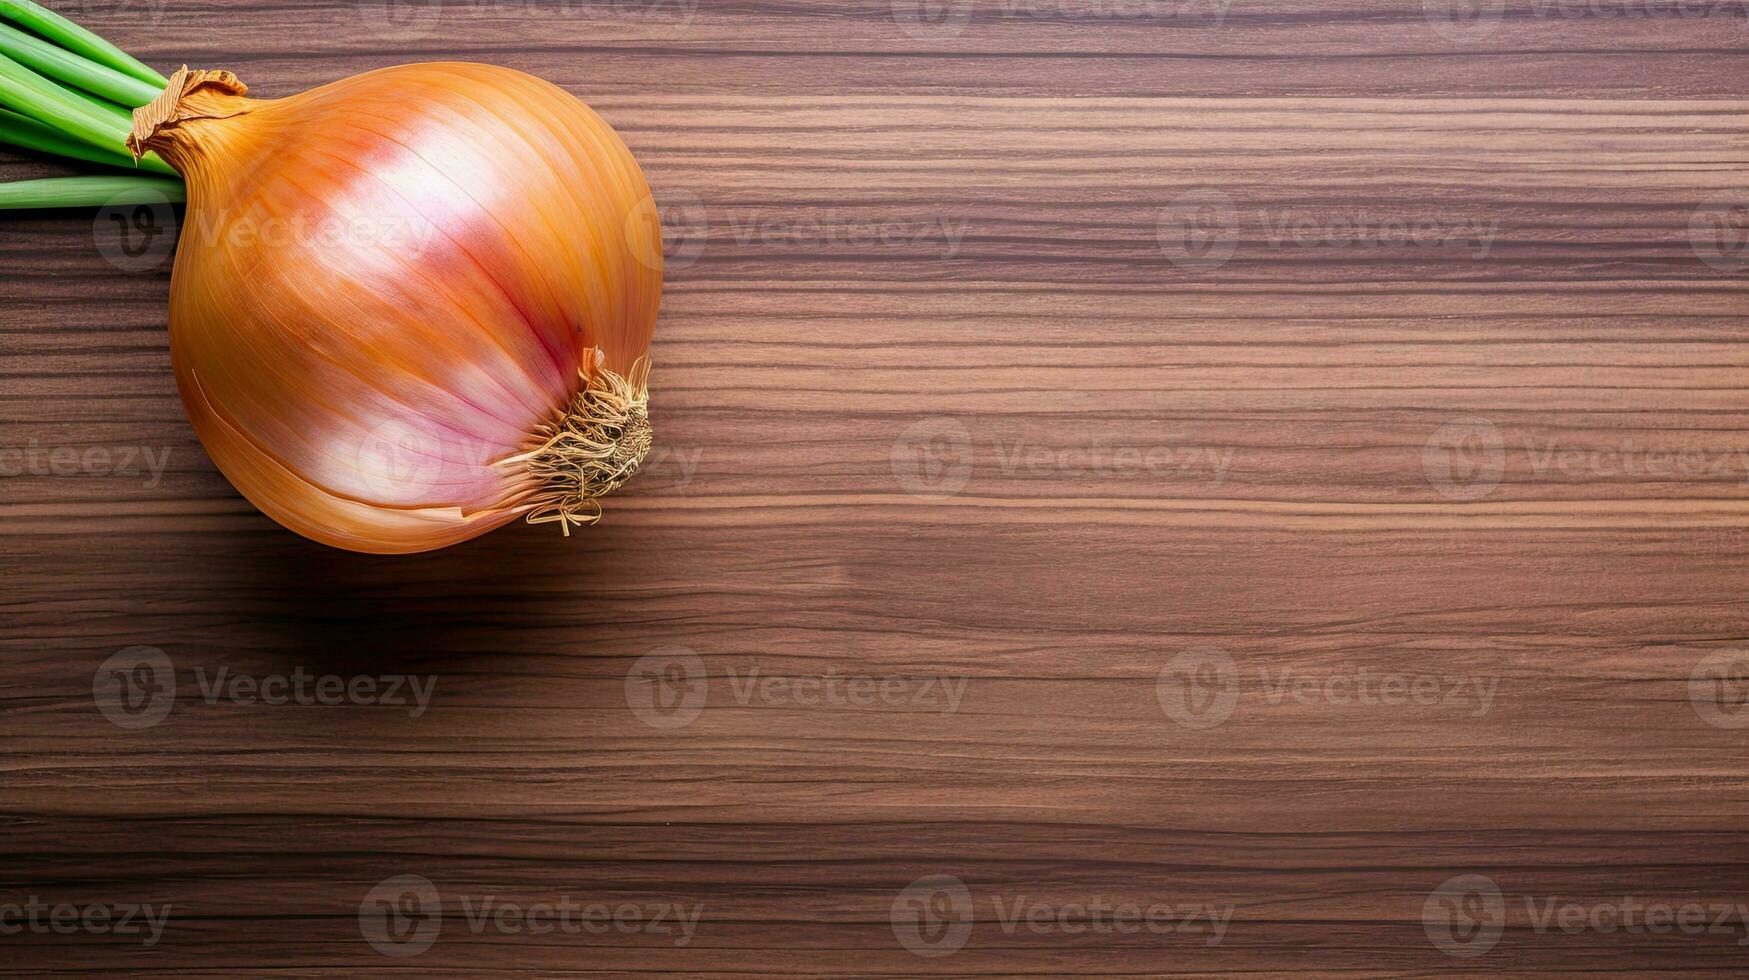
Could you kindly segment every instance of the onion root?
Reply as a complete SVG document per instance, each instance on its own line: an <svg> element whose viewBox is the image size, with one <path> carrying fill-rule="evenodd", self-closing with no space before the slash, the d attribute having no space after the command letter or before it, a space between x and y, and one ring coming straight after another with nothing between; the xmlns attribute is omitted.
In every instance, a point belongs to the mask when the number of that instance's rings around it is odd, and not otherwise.
<svg viewBox="0 0 1749 980"><path fill-rule="evenodd" d="M527 509L528 524L559 523L567 537L571 527L594 524L603 516L599 500L634 476L653 445L653 430L649 420L647 384L650 361L640 357L626 377L600 367L586 377L583 387L560 417L539 427L535 437L542 441L531 450L498 462L500 467L523 466L535 485L520 506Z"/></svg>

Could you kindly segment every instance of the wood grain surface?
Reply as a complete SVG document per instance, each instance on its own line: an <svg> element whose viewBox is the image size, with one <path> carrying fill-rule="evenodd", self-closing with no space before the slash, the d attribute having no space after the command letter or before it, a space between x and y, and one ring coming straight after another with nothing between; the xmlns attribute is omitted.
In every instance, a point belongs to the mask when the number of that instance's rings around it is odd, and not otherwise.
<svg viewBox="0 0 1749 980"><path fill-rule="evenodd" d="M652 376L659 454L585 534L518 526L437 554L388 560L326 550L281 530L241 501L203 455L177 400L164 337L173 213L29 213L0 223L0 972L35 976L1306 976L1749 974L1749 233L1749 20L1734 2L1143 1L372 3L53 2L156 66L228 67L269 97L381 65L442 58L493 61L546 76L596 106L640 155L665 213L670 269ZM102 920L143 905L167 916L160 931ZM55 165L8 156L0 178L50 173ZM314 703L263 704L280 677Z"/></svg>

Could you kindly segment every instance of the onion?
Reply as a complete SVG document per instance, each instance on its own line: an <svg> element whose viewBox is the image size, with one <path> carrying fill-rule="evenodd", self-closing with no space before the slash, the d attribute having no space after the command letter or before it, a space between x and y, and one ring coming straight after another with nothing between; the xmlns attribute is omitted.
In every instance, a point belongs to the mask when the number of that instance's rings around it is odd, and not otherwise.
<svg viewBox="0 0 1749 980"><path fill-rule="evenodd" d="M629 478L649 449L647 354L661 293L660 249L649 189L630 151L608 126L574 97L545 82L508 69L468 64L424 64L371 72L278 101L251 100L230 72L179 70L159 99L135 111L130 150L154 150L186 179L188 210L170 289L170 348L182 400L201 441L219 468L252 503L284 525L318 541L363 552L417 552L470 538L519 516L568 528L599 517L597 499Z"/></svg>
<svg viewBox="0 0 1749 980"><path fill-rule="evenodd" d="M631 477L649 450L648 354L663 281L660 231L646 178L618 134L577 99L549 83L509 69L473 64L419 64L373 71L281 100L255 100L231 72L181 69L165 81L100 40L33 5L9 0L1 11L42 36L0 34L0 100L17 112L0 115L0 139L111 166L131 160L184 181L188 208L170 285L170 350L182 401L199 438L219 469L257 508L293 531L335 547L371 553L416 553L469 539L519 517L569 530L600 518L599 499ZM136 176L0 184L0 207L83 204L127 181L134 196L156 192L168 178ZM114 101L136 105L129 130Z"/></svg>

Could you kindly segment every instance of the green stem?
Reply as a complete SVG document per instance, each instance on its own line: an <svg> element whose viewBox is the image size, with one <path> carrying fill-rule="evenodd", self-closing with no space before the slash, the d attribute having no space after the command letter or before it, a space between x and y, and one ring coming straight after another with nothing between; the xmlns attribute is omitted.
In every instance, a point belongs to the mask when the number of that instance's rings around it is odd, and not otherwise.
<svg viewBox="0 0 1749 980"><path fill-rule="evenodd" d="M0 0L0 17L14 22L71 52L144 82L156 85L160 91L168 85L167 79L106 40L30 0Z"/></svg>
<svg viewBox="0 0 1749 980"><path fill-rule="evenodd" d="M83 176L0 183L0 210L48 208L77 208L169 204L185 202L186 192L181 181L160 177L136 176Z"/></svg>
<svg viewBox="0 0 1749 980"><path fill-rule="evenodd" d="M21 147L43 153L131 170L145 170L175 177L177 172L155 154L148 153L136 164L129 153L101 149L68 137L56 129L27 117L0 108L0 143Z"/></svg>
<svg viewBox="0 0 1749 980"><path fill-rule="evenodd" d="M17 111L53 127L70 136L102 149L124 152L126 139L131 132L131 117L121 107L99 102L48 80L7 57L0 55L0 101Z"/></svg>
<svg viewBox="0 0 1749 980"><path fill-rule="evenodd" d="M153 85L94 62L4 24L0 24L0 53L42 74L128 108L146 105L162 92L164 87Z"/></svg>

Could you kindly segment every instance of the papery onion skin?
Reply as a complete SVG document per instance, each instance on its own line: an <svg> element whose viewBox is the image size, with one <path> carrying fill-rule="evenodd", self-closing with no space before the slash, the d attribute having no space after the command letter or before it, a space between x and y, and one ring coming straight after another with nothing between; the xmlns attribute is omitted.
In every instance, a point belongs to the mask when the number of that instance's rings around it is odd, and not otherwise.
<svg viewBox="0 0 1749 980"><path fill-rule="evenodd" d="M250 100L228 72L178 72L164 98L135 112L134 149L154 149L187 180L188 207L170 289L170 345L180 392L197 434L221 471L258 508L294 531L332 546L378 554L424 551L465 540L519 517L586 524L596 497L630 476L649 444L646 417L594 419L583 442L555 439L576 407L617 384L622 408L642 398L662 282L660 231L645 176L619 136L579 100L549 83L509 69L444 62L382 69L279 100ZM580 445L595 446L617 469L570 492L564 482Z"/></svg>

